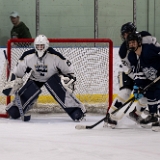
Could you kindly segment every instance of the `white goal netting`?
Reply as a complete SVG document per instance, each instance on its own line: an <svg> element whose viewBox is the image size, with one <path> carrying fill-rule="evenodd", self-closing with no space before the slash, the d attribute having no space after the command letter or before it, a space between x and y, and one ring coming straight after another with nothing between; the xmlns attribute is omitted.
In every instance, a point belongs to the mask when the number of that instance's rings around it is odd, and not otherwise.
<svg viewBox="0 0 160 160"><path fill-rule="evenodd" d="M71 61L74 67L74 71L77 79L76 84L76 89L74 93L79 100L86 106L88 112L98 112L105 113L107 107L112 100L112 81L113 73L112 69L113 65L112 63L113 59L113 54L112 56L113 50L112 41L109 39L53 39L49 39L51 47L62 54ZM7 48L8 58L11 70L13 69L23 52L33 48L32 45L33 39L26 39L22 40L10 40ZM43 87L41 95L40 95L36 104L31 111L33 112L49 113L54 112L63 112L63 110L50 95L48 91ZM8 103L15 97L10 97L6 98L3 94L0 94L0 113L5 112L6 103ZM1 75L0 88L2 89L3 85L7 80L7 64L5 61L3 69L1 69Z"/></svg>

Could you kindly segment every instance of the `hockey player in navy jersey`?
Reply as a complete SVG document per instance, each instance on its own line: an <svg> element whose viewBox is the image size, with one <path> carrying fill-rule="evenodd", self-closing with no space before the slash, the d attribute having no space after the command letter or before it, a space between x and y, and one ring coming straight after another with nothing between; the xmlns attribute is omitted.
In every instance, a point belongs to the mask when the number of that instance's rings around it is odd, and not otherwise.
<svg viewBox="0 0 160 160"><path fill-rule="evenodd" d="M3 93L6 95L12 95L16 93L17 97L20 97L21 107L23 110L21 114L18 104L16 98L9 104L6 108L7 113L14 119L20 118L21 115L25 115L28 110L30 110L33 104L37 99L41 91L41 87L44 85L49 92L60 105L68 114L74 121L80 121L85 115L86 110L83 104L71 93L75 83L76 79L71 62L68 60L61 54L53 49L54 48L49 47L49 41L45 35L40 35L35 38L34 43L34 49L29 50L23 53L13 71L10 75L10 77L3 89ZM22 79L25 74L27 70L31 70L30 72L31 74L26 84L24 84Z"/></svg>
<svg viewBox="0 0 160 160"><path fill-rule="evenodd" d="M158 77L160 76L160 47L158 47L153 44L142 44L142 38L140 34L138 33L132 33L128 35L127 40L127 44L128 48L130 51L128 55L128 59L132 67L134 74L134 82L133 93L136 99L142 101L147 104L150 104L156 107L160 102L160 81L157 82L153 85L144 93L143 94L139 92L140 90L144 88L148 85ZM129 115L131 118L136 120L139 119L140 124L142 123L143 125L143 118L141 121L141 108L136 107L136 111L131 112ZM159 127L160 126L160 122L156 121L152 123L153 131L157 126ZM134 58L136 54L137 58Z"/></svg>
<svg viewBox="0 0 160 160"><path fill-rule="evenodd" d="M106 120L105 118L105 123L109 124L114 128L116 124L117 126L117 121L113 119L115 117L111 117L110 114L112 112L118 108L129 99L131 93L133 89L134 80L133 79L134 77L130 63L128 59L128 49L126 43L126 39L129 33L135 33L136 31L136 27L132 22L128 22L128 23L123 24L120 31L121 32L121 36L123 40L123 42L120 47L119 52L119 56L121 60L122 64L121 63L118 77L119 87L119 91L118 95L114 100L111 106L108 114ZM155 37L154 37L149 33L145 31L141 31L143 32L139 32L142 36L142 43L146 43L149 44L151 43L155 45L160 46ZM157 110L155 106L149 105L149 110L152 114L147 117L144 123L148 123L151 121L157 121L157 119L152 116L153 114L157 112ZM145 108L147 104L143 104L138 101L136 104L137 107L141 108Z"/></svg>

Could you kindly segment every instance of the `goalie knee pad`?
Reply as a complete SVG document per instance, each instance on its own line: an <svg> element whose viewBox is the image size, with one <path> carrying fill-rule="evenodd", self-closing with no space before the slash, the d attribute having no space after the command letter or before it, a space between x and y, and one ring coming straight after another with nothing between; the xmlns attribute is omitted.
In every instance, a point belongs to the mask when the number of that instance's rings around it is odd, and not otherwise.
<svg viewBox="0 0 160 160"><path fill-rule="evenodd" d="M47 89L54 98L60 105L68 114L74 121L78 121L82 119L84 119L83 118L85 114L86 110L82 103L72 94L64 88L62 84L59 76L57 75L59 74L54 74L53 76L49 78L45 84L44 84Z"/></svg>

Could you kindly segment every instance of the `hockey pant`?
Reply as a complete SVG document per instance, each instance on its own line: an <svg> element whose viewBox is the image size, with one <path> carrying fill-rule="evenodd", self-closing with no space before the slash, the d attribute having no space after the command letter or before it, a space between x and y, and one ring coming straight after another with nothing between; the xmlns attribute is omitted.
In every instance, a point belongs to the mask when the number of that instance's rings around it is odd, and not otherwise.
<svg viewBox="0 0 160 160"><path fill-rule="evenodd" d="M133 79L132 79L124 72L119 72L118 77L119 88L120 90L126 88L132 90L133 90L133 87L134 83Z"/></svg>
<svg viewBox="0 0 160 160"><path fill-rule="evenodd" d="M72 94L65 89L62 84L59 76L57 75L59 74L54 74L53 76L49 78L45 84L44 84L47 89L54 98L59 104L68 114L74 121L78 121L82 119L85 115L86 110L82 103Z"/></svg>
<svg viewBox="0 0 160 160"><path fill-rule="evenodd" d="M23 111L23 115L24 114L29 110L33 107L32 106L37 99L39 95L41 92L41 91L37 85L36 85L34 81L30 80L18 91L18 94L20 98L22 106L21 106ZM7 113L14 119L20 118L20 114L19 109L16 102L16 97L11 103L10 102L6 108Z"/></svg>

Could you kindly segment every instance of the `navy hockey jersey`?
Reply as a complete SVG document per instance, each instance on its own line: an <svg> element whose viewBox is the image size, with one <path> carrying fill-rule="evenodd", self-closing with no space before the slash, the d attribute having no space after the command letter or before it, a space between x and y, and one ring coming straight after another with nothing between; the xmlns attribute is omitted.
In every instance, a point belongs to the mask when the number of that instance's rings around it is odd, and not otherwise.
<svg viewBox="0 0 160 160"><path fill-rule="evenodd" d="M128 60L128 54L126 42L125 40L121 45L119 51L119 56L123 65L124 66L128 68L128 70L131 70L131 66L129 61ZM155 37L152 36L149 32L145 31L142 31L138 33L141 34L142 38L142 44L153 44L157 46L160 46L160 45L157 41Z"/></svg>
<svg viewBox="0 0 160 160"><path fill-rule="evenodd" d="M142 51L140 56L136 58L135 59L136 52L135 54L132 50L128 55L128 59L132 67L134 74L135 81L135 85L139 86L143 88L150 83L159 76L160 76L160 47L158 47L153 44L142 44Z"/></svg>

